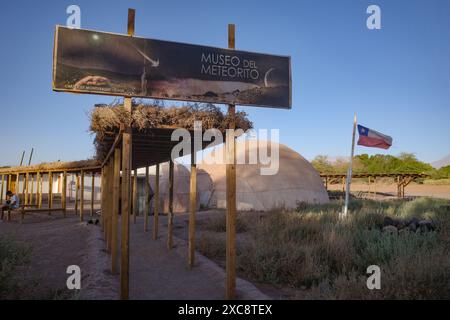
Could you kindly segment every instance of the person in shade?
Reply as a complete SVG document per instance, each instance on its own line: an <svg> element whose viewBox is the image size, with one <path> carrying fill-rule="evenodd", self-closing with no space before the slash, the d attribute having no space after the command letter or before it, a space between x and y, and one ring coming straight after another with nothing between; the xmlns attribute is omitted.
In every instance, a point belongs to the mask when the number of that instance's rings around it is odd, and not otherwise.
<svg viewBox="0 0 450 320"><path fill-rule="evenodd" d="M4 211L15 210L13 209L18 209L20 205L20 201L18 196L11 191L8 190L6 194L6 201L2 206L1 215L1 219L3 222L4 215Z"/></svg>

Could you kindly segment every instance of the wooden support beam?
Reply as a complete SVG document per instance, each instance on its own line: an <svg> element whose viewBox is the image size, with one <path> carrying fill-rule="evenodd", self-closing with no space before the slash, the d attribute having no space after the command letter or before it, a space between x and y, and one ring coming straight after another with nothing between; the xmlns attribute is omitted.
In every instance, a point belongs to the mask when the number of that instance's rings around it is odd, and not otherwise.
<svg viewBox="0 0 450 320"><path fill-rule="evenodd" d="M3 205L4 193L5 175L2 174L1 182L0 199L0 204Z"/></svg>
<svg viewBox="0 0 450 320"><path fill-rule="evenodd" d="M29 204L33 204L34 196L34 174L31 174L30 179L30 191L29 200Z"/></svg>
<svg viewBox="0 0 450 320"><path fill-rule="evenodd" d="M16 185L15 188L17 191L13 193L16 193L19 198L20 196L20 173L17 173L16 181ZM24 198L24 189L22 189L22 198L21 200L25 199Z"/></svg>
<svg viewBox="0 0 450 320"><path fill-rule="evenodd" d="M109 161L107 161L104 166L104 206L102 209L102 214L104 217L104 236L106 245L106 249L109 253L110 251L110 216L110 199L109 195L110 189L110 178Z"/></svg>
<svg viewBox="0 0 450 320"><path fill-rule="evenodd" d="M159 174L160 168L159 164L156 164L155 175L155 184L154 205L154 215L153 236L153 240L156 240L158 236L159 222L158 220L159 216Z"/></svg>
<svg viewBox="0 0 450 320"><path fill-rule="evenodd" d="M144 217L144 232L147 232L148 230L148 217L150 209L150 189L149 172L149 168L147 165L145 168L145 198Z"/></svg>
<svg viewBox="0 0 450 320"><path fill-rule="evenodd" d="M75 209L75 215L79 214L78 213L78 204L79 196L80 182L80 178L78 174L76 174L75 177L76 180L75 185L75 205L74 211Z"/></svg>
<svg viewBox="0 0 450 320"><path fill-rule="evenodd" d="M226 228L226 299L234 299L236 296L235 292L236 284L236 164L234 128L235 129L235 105L229 105L228 110L228 116L230 119L230 128L233 132L227 136L226 143L227 160L226 169L226 189L227 205ZM235 24L228 24L228 45L231 50L235 48Z"/></svg>
<svg viewBox="0 0 450 320"><path fill-rule="evenodd" d="M20 198L21 194L20 196L20 173L17 173L15 182L14 186L14 190L16 190L12 192L14 193ZM22 196L22 201L23 199L23 194Z"/></svg>
<svg viewBox="0 0 450 320"><path fill-rule="evenodd" d="M63 175L61 193L61 202L62 208L64 215L64 217L66 217L67 203L67 173L68 172L64 171Z"/></svg>
<svg viewBox="0 0 450 320"><path fill-rule="evenodd" d="M106 164L107 180L107 199L106 197L107 204L107 221L106 225L107 229L107 251L111 253L112 243L112 233L113 199L113 194L114 190L113 186L114 164L114 159L112 156Z"/></svg>
<svg viewBox="0 0 450 320"><path fill-rule="evenodd" d="M92 218L94 215L94 209L95 191L95 172L92 172L91 189L91 193L90 210L90 214Z"/></svg>
<svg viewBox="0 0 450 320"><path fill-rule="evenodd" d="M43 177L41 173L42 172L37 172L37 189L38 194L37 195L38 199L37 200L38 208L41 209L42 207L42 199L43 181Z"/></svg>
<svg viewBox="0 0 450 320"><path fill-rule="evenodd" d="M24 186L23 185L24 195L24 204L26 204L27 206L29 199L29 175L28 171L25 175Z"/></svg>
<svg viewBox="0 0 450 320"><path fill-rule="evenodd" d="M84 171L82 170L80 174L80 221L83 221L84 219Z"/></svg>
<svg viewBox="0 0 450 320"><path fill-rule="evenodd" d="M172 159L169 162L169 190L168 219L168 233L167 246L169 250L172 249L173 245L173 203L174 177L174 163Z"/></svg>
<svg viewBox="0 0 450 320"><path fill-rule="evenodd" d="M133 204L132 202L133 216L133 222L136 223L136 218L138 214L139 209L138 205L138 201L137 194L138 196L137 183L138 178L137 171L137 167L134 171L133 183L132 190L132 198Z"/></svg>
<svg viewBox="0 0 450 320"><path fill-rule="evenodd" d="M105 215L106 208L105 201L106 196L105 185L105 166L103 166L101 172L101 220L102 230L104 233L104 237L106 240L106 235L105 220L106 222Z"/></svg>
<svg viewBox="0 0 450 320"><path fill-rule="evenodd" d="M197 199L197 169L196 162L195 149L193 146L191 154L191 163L190 186L190 205L189 226L188 249L189 249L188 256L188 265L192 268L195 262L195 233L196 221Z"/></svg>
<svg viewBox="0 0 450 320"><path fill-rule="evenodd" d="M49 215L51 214L51 210L53 206L53 177L52 172L49 172L48 175L48 184L49 188L48 193L48 208L50 209L48 213Z"/></svg>
<svg viewBox="0 0 450 320"><path fill-rule="evenodd" d="M122 206L121 215L122 228L121 233L121 257L120 280L120 298L124 300L129 300L129 223L131 207L130 197L131 181L132 151L132 134L131 123L128 123L124 131L122 141L122 192L121 203ZM134 20L135 12L133 9L129 9L128 14L128 27L129 35L134 35ZM124 98L124 108L131 116L132 108L132 103L131 98Z"/></svg>
<svg viewBox="0 0 450 320"><path fill-rule="evenodd" d="M116 274L118 270L117 262L118 252L118 219L119 215L120 195L120 180L121 158L121 151L119 147L116 147L114 151L113 186L113 194L112 198L113 204L112 216L111 239L111 270L112 274Z"/></svg>

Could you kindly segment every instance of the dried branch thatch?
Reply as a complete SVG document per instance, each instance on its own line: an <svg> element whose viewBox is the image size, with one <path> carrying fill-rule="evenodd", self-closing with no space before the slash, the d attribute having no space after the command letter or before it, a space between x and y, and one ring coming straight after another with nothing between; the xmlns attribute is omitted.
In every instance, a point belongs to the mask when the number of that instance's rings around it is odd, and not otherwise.
<svg viewBox="0 0 450 320"><path fill-rule="evenodd" d="M90 159L88 160L74 161L68 162L64 162L60 161L44 163L28 166L24 166L8 167L0 168L0 173L22 172L29 171L36 171L59 170L65 170L76 169L97 167L101 164L98 160L94 159Z"/></svg>
<svg viewBox="0 0 450 320"><path fill-rule="evenodd" d="M219 108L212 104L198 105L196 104L179 107L165 107L157 105L143 104L139 104L133 107L131 118L122 105L103 106L94 108L91 117L91 123L90 130L100 138L104 134L108 135L117 131L121 124L132 124L133 128L140 130L152 128L171 127L175 127L189 129L193 129L194 121L202 121L204 129L215 128L221 130L229 128L230 119ZM236 113L236 127L245 130L252 128L252 123L249 121L245 112L240 111Z"/></svg>
<svg viewBox="0 0 450 320"><path fill-rule="evenodd" d="M90 131L96 135L94 142L97 152L97 158L102 158L108 151L102 142L105 136L114 136L119 130L121 124L131 124L133 128L140 130L156 128L184 128L193 131L194 121L202 121L203 130L214 128L224 131L225 129L229 128L230 118L221 111L220 108L212 104L191 104L180 107L168 107L152 104L135 104L132 109L132 113L131 118L122 105L116 105L95 107L91 114L91 122ZM246 130L251 129L254 125L248 120L246 112L240 111L236 113L236 128Z"/></svg>

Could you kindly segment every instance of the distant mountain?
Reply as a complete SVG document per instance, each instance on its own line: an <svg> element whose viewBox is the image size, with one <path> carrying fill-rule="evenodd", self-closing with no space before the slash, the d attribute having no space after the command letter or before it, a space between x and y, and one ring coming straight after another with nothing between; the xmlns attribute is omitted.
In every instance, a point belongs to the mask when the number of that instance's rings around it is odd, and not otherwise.
<svg viewBox="0 0 450 320"><path fill-rule="evenodd" d="M442 167L450 165L450 154L437 161L430 163L434 168L438 169Z"/></svg>

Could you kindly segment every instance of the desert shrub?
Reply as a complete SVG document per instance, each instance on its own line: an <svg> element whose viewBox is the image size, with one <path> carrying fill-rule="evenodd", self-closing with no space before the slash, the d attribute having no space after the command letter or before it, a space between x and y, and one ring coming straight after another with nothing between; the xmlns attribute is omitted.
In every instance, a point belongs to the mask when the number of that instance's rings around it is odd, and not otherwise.
<svg viewBox="0 0 450 320"><path fill-rule="evenodd" d="M22 288L15 274L17 267L28 263L30 257L31 249L18 244L13 239L4 236L0 236L0 298L13 299L20 294Z"/></svg>
<svg viewBox="0 0 450 320"><path fill-rule="evenodd" d="M248 241L238 243L238 270L240 275L254 281L296 288L303 288L301 298L352 299L448 299L450 291L450 214L444 206L448 206L450 201L423 198L410 201L382 201L362 200L354 201L347 219L339 220L339 212L343 209L340 203L306 205L302 202L293 213L274 210L247 221L247 229ZM439 226L436 232L420 233L405 231L398 234L390 234L381 230L382 223L386 216L399 219L409 219L413 217L432 219ZM366 286L367 275L366 270L368 266L374 264L380 266L382 273L382 290L368 290ZM210 242L210 246L222 246L220 253L223 257L225 253L225 241L220 243ZM213 249L207 248L207 256L214 257Z"/></svg>
<svg viewBox="0 0 450 320"><path fill-rule="evenodd" d="M359 230L355 233L353 246L356 252L355 261L355 266L362 272L370 265L376 264L377 265L390 263L395 258L409 257L413 255L425 253L432 249L438 245L438 238L436 233L432 232L425 234L406 232L399 235L394 234L384 233L378 230Z"/></svg>
<svg viewBox="0 0 450 320"><path fill-rule="evenodd" d="M207 232L202 233L198 242L198 250L203 254L208 257L214 257L220 261L224 261L226 252L225 243L225 237L215 234Z"/></svg>
<svg viewBox="0 0 450 320"><path fill-rule="evenodd" d="M423 198L416 199L413 201L407 202L403 204L397 212L397 215L404 218L418 217L419 218L436 218L445 212L442 208L443 205L449 201L429 198ZM432 214L425 215L425 213L430 213Z"/></svg>
<svg viewBox="0 0 450 320"><path fill-rule="evenodd" d="M226 232L226 212L220 212L213 218L207 220L203 225L203 227L205 230L217 232ZM254 219L258 219L257 215L252 213L244 213L238 212L236 219L236 232L241 233L247 231L249 227L253 222Z"/></svg>

